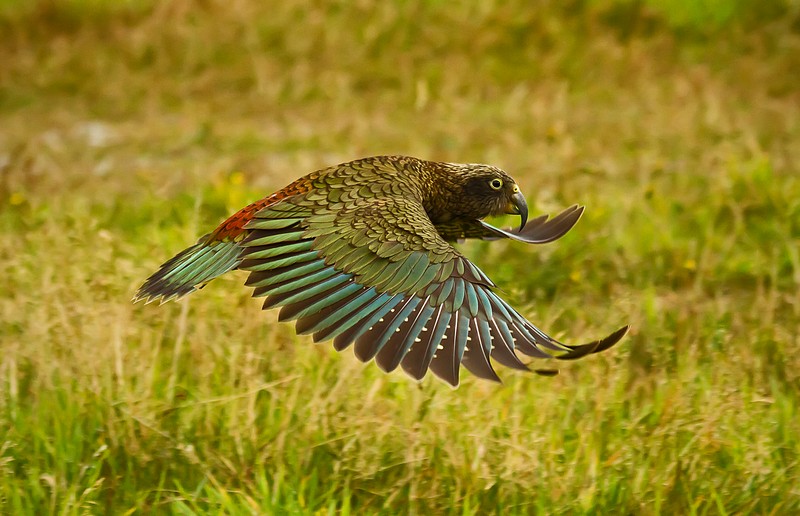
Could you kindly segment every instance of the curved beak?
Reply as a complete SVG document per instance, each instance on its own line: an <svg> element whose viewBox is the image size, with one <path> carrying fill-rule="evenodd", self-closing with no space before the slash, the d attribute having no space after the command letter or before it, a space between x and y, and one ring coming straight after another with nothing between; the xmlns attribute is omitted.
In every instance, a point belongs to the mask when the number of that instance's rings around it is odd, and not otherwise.
<svg viewBox="0 0 800 516"><path fill-rule="evenodd" d="M506 214L517 214L521 216L520 232L524 227L528 218L528 207L524 197L521 192L517 192L512 195L511 200L506 207Z"/></svg>

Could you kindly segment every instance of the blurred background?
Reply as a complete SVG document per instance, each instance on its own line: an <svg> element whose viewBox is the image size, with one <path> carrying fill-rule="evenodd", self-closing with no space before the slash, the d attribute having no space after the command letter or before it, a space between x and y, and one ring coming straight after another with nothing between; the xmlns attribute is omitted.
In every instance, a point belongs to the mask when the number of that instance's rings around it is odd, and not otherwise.
<svg viewBox="0 0 800 516"><path fill-rule="evenodd" d="M800 3L796 0L655 0L311 2L226 0L0 0L0 265L0 491L0 513L394 513L788 514L800 511L800 417L797 410L800 387L800 183ZM128 302L139 284L159 265L237 209L318 168L384 152L498 165L518 179L535 215L582 203L588 211L568 236L554 244L472 243L461 246L530 320L570 344L588 341L631 323L630 336L606 353L566 365L554 379L501 370L502 386L463 374L458 391L430 377L418 385L399 372L387 376L326 344L315 346L250 298L237 272L179 303L143 306Z"/></svg>

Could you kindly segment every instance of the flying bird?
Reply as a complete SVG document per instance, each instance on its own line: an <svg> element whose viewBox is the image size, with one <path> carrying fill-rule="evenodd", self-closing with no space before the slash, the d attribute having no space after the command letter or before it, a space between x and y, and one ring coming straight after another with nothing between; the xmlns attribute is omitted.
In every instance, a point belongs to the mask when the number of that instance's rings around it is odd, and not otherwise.
<svg viewBox="0 0 800 516"><path fill-rule="evenodd" d="M278 191L241 209L196 243L164 263L138 290L132 301L165 302L185 296L233 269L248 271L246 285L254 288L253 297L264 297L263 309L280 307L279 321L295 321L298 334L311 334L315 342L330 340L338 352L353 344L356 357L365 362L373 359L386 373L400 367L412 377L420 381L428 370L448 383L457 387L461 365L480 378L499 381L492 362L522 370L529 370L516 353L538 358L573 359L608 349L624 337L627 325L605 338L583 345L564 345L537 328L498 295L490 278L452 245L462 239L508 239L535 244L552 242L571 230L584 208L574 205L553 218L543 215L528 221L528 207L517 183L504 171L491 165L432 162L405 156L375 156L337 165L306 175ZM502 230L480 219L501 213L521 216L520 229Z"/></svg>

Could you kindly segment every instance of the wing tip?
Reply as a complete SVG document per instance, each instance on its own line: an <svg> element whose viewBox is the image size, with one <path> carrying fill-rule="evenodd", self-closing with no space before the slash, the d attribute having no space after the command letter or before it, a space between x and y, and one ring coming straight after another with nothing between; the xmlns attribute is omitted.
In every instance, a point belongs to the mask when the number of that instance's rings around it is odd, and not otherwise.
<svg viewBox="0 0 800 516"><path fill-rule="evenodd" d="M554 357L560 360L572 360L580 358L590 354L598 353L606 350L612 347L620 341L627 333L630 328L630 325L625 325L606 337L586 344L573 346L568 346L569 350L567 353Z"/></svg>

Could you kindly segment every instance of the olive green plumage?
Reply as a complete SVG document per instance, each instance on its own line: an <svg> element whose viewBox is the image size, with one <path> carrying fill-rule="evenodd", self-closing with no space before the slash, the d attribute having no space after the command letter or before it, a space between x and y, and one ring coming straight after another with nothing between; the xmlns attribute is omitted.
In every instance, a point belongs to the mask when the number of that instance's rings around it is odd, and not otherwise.
<svg viewBox="0 0 800 516"><path fill-rule="evenodd" d="M307 175L278 192L239 211L195 245L168 261L140 289L133 300L168 300L190 292L234 267L251 272L245 284L254 288L254 297L265 297L264 308L280 307L279 320L296 320L298 333L312 334L315 341L332 339L338 351L354 343L355 355L364 362L374 358L383 371L401 368L419 380L430 370L452 385L458 385L460 364L481 378L498 380L489 358L510 367L527 370L514 351L533 357L571 359L608 348L625 335L625 327L605 339L581 346L564 346L535 327L496 294L493 282L450 243L465 238L511 238L532 244L557 240L575 224L584 209L576 206L549 220L545 215L526 223L528 209L515 181L502 170L488 165L439 163L399 156L378 156L342 164ZM506 213L520 214L523 220L519 230L504 231L484 223L481 218Z"/></svg>

